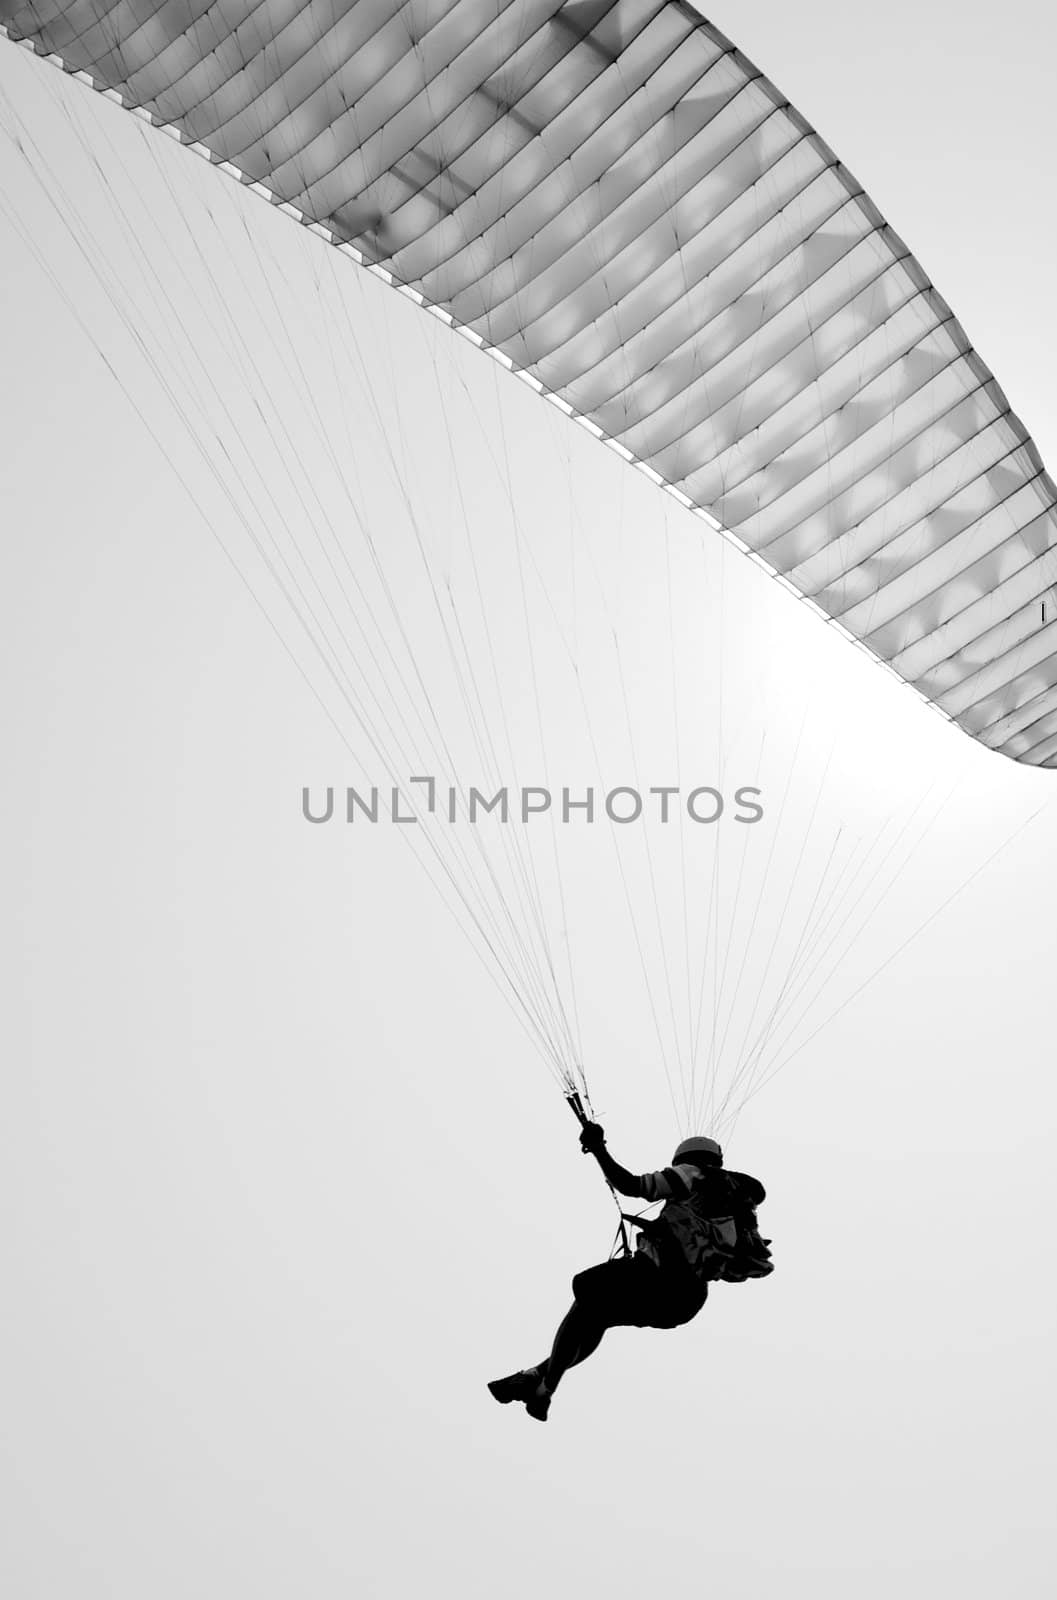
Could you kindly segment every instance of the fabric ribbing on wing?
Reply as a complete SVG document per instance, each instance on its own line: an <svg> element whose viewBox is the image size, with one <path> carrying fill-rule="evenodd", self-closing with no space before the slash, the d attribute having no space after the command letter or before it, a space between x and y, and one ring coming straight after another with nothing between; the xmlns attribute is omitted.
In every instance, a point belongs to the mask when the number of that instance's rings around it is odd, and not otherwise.
<svg viewBox="0 0 1057 1600"><path fill-rule="evenodd" d="M924 272L835 156L780 94L718 31L678 0L354 0L134 0L0 0L7 32L120 96L323 226L476 335L678 491L983 743L1029 764L1057 766L1057 494L1018 418Z"/></svg>

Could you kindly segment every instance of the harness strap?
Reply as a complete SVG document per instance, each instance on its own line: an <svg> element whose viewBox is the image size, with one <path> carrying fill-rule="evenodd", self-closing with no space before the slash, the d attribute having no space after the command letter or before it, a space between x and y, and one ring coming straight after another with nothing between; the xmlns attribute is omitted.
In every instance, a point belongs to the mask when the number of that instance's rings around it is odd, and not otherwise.
<svg viewBox="0 0 1057 1600"><path fill-rule="evenodd" d="M658 1218L649 1218L641 1215L621 1213L622 1223L629 1223L639 1228L646 1233L663 1230L663 1225Z"/></svg>
<svg viewBox="0 0 1057 1600"><path fill-rule="evenodd" d="M625 1226L626 1216L620 1209L620 1201L612 1184L606 1179L607 1186L620 1215L619 1232L623 1253L628 1256L632 1253ZM566 1097L567 1102L583 1128L591 1121L583 1106L579 1091L571 1091Z"/></svg>

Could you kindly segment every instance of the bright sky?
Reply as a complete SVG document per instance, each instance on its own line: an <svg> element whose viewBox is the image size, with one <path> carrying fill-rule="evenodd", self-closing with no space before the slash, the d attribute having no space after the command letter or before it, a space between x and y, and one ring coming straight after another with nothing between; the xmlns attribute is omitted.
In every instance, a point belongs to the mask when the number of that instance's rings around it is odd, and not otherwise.
<svg viewBox="0 0 1057 1600"><path fill-rule="evenodd" d="M701 549L695 525L467 346L226 180L29 55L0 46L0 233L4 556L2 714L9 773L1 851L7 891L3 1191L6 1526L0 1556L7 1591L23 1597L331 1596L640 1594L646 1585L716 1586L733 1599L1041 1595L1051 1584L1054 1289L1042 1268L1054 1198L1050 917L1057 877L1052 775L1021 771L949 729L734 554ZM738 1120L730 1159L763 1179L778 1269L767 1283L716 1289L698 1322L673 1334L618 1330L561 1391L546 1429L489 1401L484 1380L544 1355L575 1270L606 1256L615 1214L548 1073L395 828L311 828L300 817L301 786L388 781L255 555L248 527L348 529L353 499L380 543L468 782L480 769L413 564L411 505L433 569L465 597L478 558L522 781L592 781L567 646L574 645L606 773L663 784L671 771L764 787L769 817L747 834L684 838L691 857L655 833L658 902L635 837L620 847L661 1021L655 1028L607 829L562 835L565 917L539 849L553 950L571 948L588 1081L617 1156L638 1170L663 1165L686 1122L669 1100L660 1058L686 1066L699 996L727 995L735 1040L774 996L788 943L789 876L808 837L804 915L835 834L868 850L889 817L937 818L852 948L773 1062L784 1069ZM933 275L1052 464L1057 426L1045 354L1054 344L1048 34L1035 6L1004 7L1001 32L964 6L893 4L875 18L823 1L711 13L829 140ZM628 699L614 692L614 630ZM473 661L488 641L471 606ZM515 587L518 548L537 568Z"/></svg>

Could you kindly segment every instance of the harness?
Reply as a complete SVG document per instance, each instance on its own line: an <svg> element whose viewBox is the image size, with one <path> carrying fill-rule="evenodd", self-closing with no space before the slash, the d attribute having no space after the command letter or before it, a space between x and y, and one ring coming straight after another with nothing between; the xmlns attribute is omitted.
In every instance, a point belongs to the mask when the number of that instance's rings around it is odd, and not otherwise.
<svg viewBox="0 0 1057 1600"><path fill-rule="evenodd" d="M658 1217L623 1212L615 1187L605 1179L620 1217L613 1249L626 1258L633 1254L627 1225L639 1229L651 1246L663 1270L678 1276L691 1275L699 1284L717 1281L737 1282L768 1275L774 1270L768 1241L760 1238L753 1204L739 1197L738 1187L729 1187L734 1175L726 1174L728 1185L726 1197L733 1202L731 1211L707 1216L694 1204L697 1196L693 1187L684 1199L668 1199ZM578 1092L573 1091L565 1097L583 1128L590 1122Z"/></svg>

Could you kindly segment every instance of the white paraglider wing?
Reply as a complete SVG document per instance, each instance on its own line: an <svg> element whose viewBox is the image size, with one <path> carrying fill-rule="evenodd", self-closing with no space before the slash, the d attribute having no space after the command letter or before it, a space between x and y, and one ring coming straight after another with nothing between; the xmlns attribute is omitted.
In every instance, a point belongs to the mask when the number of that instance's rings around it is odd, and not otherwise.
<svg viewBox="0 0 1057 1600"><path fill-rule="evenodd" d="M322 0L170 0L150 8L117 0L0 1L7 32L168 126L438 309L651 473L979 740L1023 762L1057 766L1056 493L1025 430L927 275L831 151L765 77L690 6L652 0L365 0L340 8Z"/></svg>

